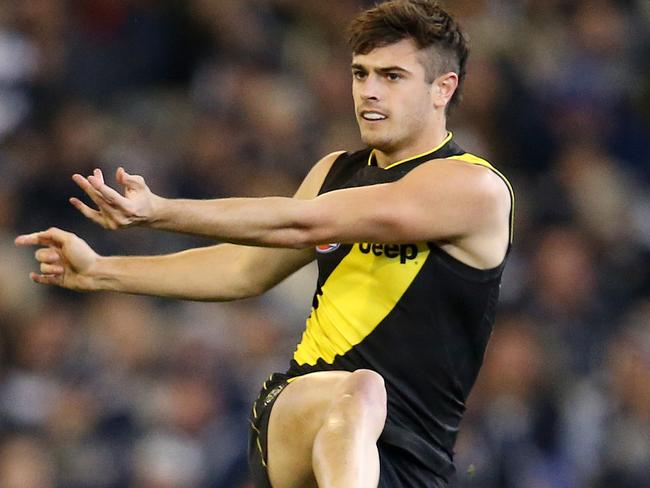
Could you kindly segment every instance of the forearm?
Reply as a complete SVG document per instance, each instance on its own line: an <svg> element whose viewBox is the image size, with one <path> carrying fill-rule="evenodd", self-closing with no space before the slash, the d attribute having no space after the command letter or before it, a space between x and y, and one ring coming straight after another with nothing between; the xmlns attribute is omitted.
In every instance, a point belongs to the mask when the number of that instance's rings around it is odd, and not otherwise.
<svg viewBox="0 0 650 488"><path fill-rule="evenodd" d="M265 198L236 198L209 200L162 199L158 204L156 214L149 225L157 229L210 237L219 240L234 243L258 246L296 248L304 247L306 232L309 228L308 217L311 205L309 200L303 200L280 197L269 197Z"/></svg>
<svg viewBox="0 0 650 488"><path fill-rule="evenodd" d="M228 301L254 295L259 291L241 275L239 268L239 250L237 246L221 245L211 247L194 249L172 254L159 256L119 256L99 258L87 277L87 288L91 290L101 290L184 299L204 301Z"/></svg>
<svg viewBox="0 0 650 488"><path fill-rule="evenodd" d="M458 220L455 204L425 205L419 203L417 199L404 197L408 189L402 189L396 184L377 184L362 187L336 190L308 199L275 197L259 198L239 198L208 200L163 200L150 223L153 228L207 236L227 242L266 247L305 248L327 242L376 242L397 243L448 237L455 234L455 229L450 230L439 224L437 219L430 217L435 214L441 215L441 220L454 222Z"/></svg>
<svg viewBox="0 0 650 488"><path fill-rule="evenodd" d="M373 185L369 187L333 191L311 199L275 197L257 198L236 198L209 200L189 200L163 199L149 225L156 229L206 236L227 242L256 246L303 249L326 242L362 242L400 236L401 219L392 218L396 212L390 212L390 206L382 197L385 185Z"/></svg>

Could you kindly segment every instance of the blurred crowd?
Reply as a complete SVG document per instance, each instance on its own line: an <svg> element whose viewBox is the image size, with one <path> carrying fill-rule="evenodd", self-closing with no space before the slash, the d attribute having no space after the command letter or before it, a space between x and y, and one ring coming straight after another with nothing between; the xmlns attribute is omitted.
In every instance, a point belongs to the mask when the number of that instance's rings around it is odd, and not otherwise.
<svg viewBox="0 0 650 488"><path fill-rule="evenodd" d="M192 303L110 294L79 294L36 286L27 276L35 267L32 251L13 247L15 234L58 226L78 233L102 254L161 254L212 242L144 230L106 231L85 220L66 200L82 194L69 177L74 173L88 174L97 166L110 176L118 165L144 176L155 193L171 197L203 198L291 194L314 162L332 150L361 148L352 108L346 24L369 0L1 0L0 5L0 483L3 488L249 488L245 456L249 408L261 383L272 371L284 371L301 332L314 289L315 269L310 266L264 297L231 304ZM462 105L452 111L449 126L461 146L490 160L512 180L517 195L515 245L504 278L501 307L480 378L469 400L456 451L456 488L640 488L650 486L650 3L645 0L447 0L446 5L461 19L473 42Z"/></svg>

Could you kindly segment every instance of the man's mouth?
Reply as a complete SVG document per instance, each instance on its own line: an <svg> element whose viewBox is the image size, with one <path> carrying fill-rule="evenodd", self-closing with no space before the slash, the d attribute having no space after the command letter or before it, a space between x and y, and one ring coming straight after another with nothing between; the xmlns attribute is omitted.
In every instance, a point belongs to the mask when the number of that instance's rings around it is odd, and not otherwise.
<svg viewBox="0 0 650 488"><path fill-rule="evenodd" d="M364 120L371 121L377 121L384 120L388 117L380 112L374 111L363 111L361 112L361 116Z"/></svg>

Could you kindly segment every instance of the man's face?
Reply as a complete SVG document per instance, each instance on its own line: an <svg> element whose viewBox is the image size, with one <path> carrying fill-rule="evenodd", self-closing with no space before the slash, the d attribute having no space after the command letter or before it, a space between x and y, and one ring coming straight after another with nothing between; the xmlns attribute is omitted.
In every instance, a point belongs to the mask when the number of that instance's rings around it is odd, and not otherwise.
<svg viewBox="0 0 650 488"><path fill-rule="evenodd" d="M418 57L419 50L412 40L405 39L396 43L377 48L366 54L354 55L352 63L353 85L353 95L357 120L363 142L369 146L387 153L395 153L417 143L434 119L434 106L431 94L433 84L426 82L425 69Z"/></svg>

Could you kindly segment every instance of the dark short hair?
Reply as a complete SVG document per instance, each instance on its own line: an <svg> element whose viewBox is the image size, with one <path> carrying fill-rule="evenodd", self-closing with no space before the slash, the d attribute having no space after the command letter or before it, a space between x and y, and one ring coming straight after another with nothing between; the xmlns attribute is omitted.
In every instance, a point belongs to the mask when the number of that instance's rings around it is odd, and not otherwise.
<svg viewBox="0 0 650 488"><path fill-rule="evenodd" d="M455 72L459 79L458 88L450 101L450 105L456 105L460 100L460 91L465 75L466 63L469 53L468 40L457 21L434 0L389 0L361 13L354 19L349 28L349 41L353 54L366 54L376 48L392 44L405 39L412 39L419 49L423 50L422 62L429 83L433 82L436 77L448 72Z"/></svg>

